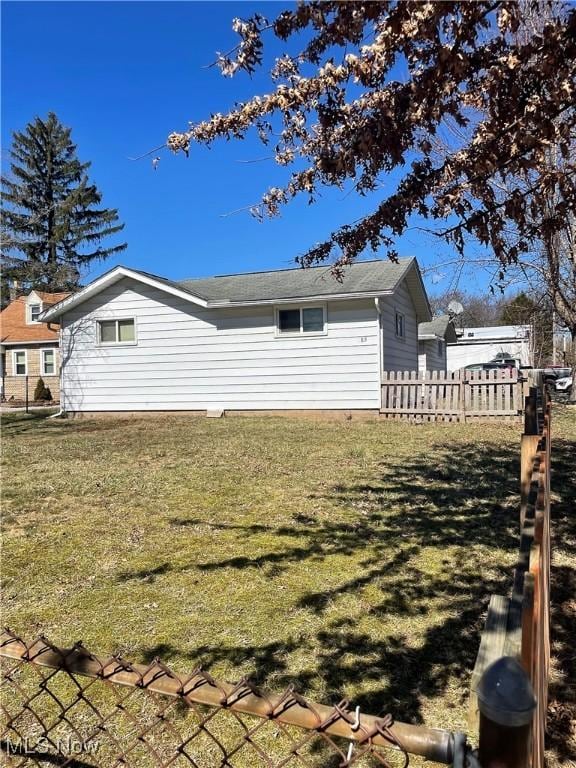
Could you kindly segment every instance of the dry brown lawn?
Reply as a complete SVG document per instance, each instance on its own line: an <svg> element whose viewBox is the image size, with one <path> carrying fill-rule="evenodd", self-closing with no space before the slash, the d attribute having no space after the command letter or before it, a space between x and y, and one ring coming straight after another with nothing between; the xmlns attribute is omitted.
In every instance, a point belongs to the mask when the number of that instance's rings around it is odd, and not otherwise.
<svg viewBox="0 0 576 768"><path fill-rule="evenodd" d="M468 688L489 596L509 593L517 543L519 425L502 424L463 425L441 424L412 425L393 421L293 418L254 416L213 420L187 415L116 417L62 421L12 414L3 420L3 622L30 640L42 633L65 647L80 639L97 654L121 653L137 663L159 657L182 673L202 664L215 676L231 681L245 675L275 691L294 681L302 694L330 704L345 696L369 714L392 712L396 719L466 731ZM554 647L556 654L551 749L560 759L574 760L576 747L560 735L573 713L574 689L565 664L573 658L575 576L574 470L576 413L557 407L554 421L555 565Z"/></svg>

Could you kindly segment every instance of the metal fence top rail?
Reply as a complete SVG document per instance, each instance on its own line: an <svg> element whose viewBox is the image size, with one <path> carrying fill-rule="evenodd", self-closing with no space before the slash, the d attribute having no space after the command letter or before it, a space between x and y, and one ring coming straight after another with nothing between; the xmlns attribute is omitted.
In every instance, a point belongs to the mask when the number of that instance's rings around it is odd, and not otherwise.
<svg viewBox="0 0 576 768"><path fill-rule="evenodd" d="M465 735L444 730L397 722L389 714L379 718L350 709L350 704L346 699L332 707L309 701L301 696L290 686L281 694L264 693L245 678L235 685L217 681L207 672L198 667L188 676L178 675L157 659L148 665L134 664L118 656L102 660L88 651L79 643L68 649L60 649L43 638L27 643L8 629L0 633L0 657L64 672L68 675L99 679L108 684L143 689L166 697L177 698L190 706L197 704L254 716L316 732L329 741L331 736L340 737L358 744L399 750L405 754L405 766L409 753L447 764L452 764L456 753L463 749L466 741Z"/></svg>

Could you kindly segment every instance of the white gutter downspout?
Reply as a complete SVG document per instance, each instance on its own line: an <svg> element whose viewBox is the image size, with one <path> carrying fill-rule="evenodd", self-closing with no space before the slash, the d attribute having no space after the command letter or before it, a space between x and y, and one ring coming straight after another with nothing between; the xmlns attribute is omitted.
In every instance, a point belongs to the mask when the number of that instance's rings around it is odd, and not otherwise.
<svg viewBox="0 0 576 768"><path fill-rule="evenodd" d="M378 321L378 357L379 377L378 375L379 383L379 391L378 395L380 403L380 407L382 407L382 386L383 358L383 337L382 316L382 312L380 302L380 298L376 297L374 301L376 309Z"/></svg>
<svg viewBox="0 0 576 768"><path fill-rule="evenodd" d="M63 399L63 377L62 354L62 350L63 346L62 341L62 334L64 323L64 316L62 316L60 320L58 354L58 358L60 366L59 379L60 408L56 413L51 415L49 418L62 418L66 417L66 412L62 405Z"/></svg>

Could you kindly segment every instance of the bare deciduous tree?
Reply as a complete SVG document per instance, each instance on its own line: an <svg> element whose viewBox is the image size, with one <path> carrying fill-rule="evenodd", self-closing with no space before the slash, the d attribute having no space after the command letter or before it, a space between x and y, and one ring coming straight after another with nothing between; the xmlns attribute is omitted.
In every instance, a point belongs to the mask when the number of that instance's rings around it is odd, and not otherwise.
<svg viewBox="0 0 576 768"><path fill-rule="evenodd" d="M576 10L550 2L545 3L550 19L541 32L521 41L514 38L522 19L518 2L405 2L310 2L279 14L272 23L258 15L233 25L241 40L235 51L218 59L223 75L233 75L242 70L251 73L263 63L264 33L268 30L284 41L305 30L311 38L301 51L277 58L271 72L274 90L168 137L167 144L172 150L189 152L192 142L210 143L219 137L238 138L254 127L264 143L275 140L274 157L280 165L297 166L284 187L269 189L254 212L275 215L281 206L300 193L313 197L322 184L341 185L351 179L358 194L374 191L393 169L407 169L392 193L385 197L374 212L357 222L341 227L325 242L310 249L303 260L308 263L328 258L335 252L342 264L354 259L365 247L387 246L392 257L395 238L406 229L411 214L455 221L442 229L442 235L461 249L468 233L490 246L503 264L516 260L545 225L553 234L558 229L558 214L576 208L575 167L568 157L562 168L549 168L545 154L552 141L565 155L575 126ZM460 144L454 142L440 163L432 156L431 138L449 122L462 126L475 125L469 139ZM494 195L493 179L530 178L536 175L535 185L513 189L504 202ZM528 209L531 204L543 210L546 191L553 186L560 195L554 215L544 215L536 224ZM510 247L503 233L509 219L515 223L523 238ZM395 67L401 63L407 76L396 77ZM279 139L274 132L273 119L279 122Z"/></svg>
<svg viewBox="0 0 576 768"><path fill-rule="evenodd" d="M284 186L269 189L252 209L255 216L274 216L294 197L305 194L313 202L323 185L351 186L360 196L385 190L374 211L357 221L343 224L324 241L311 247L299 260L304 266L333 258L336 275L367 248L386 248L389 258L397 258L395 243L416 216L437 222L434 231L462 254L471 237L492 252L503 276L510 265L525 269L530 262L543 277L557 312L574 336L574 222L576 215L576 164L572 150L576 128L576 7L552 0L480 0L476 2L346 2L313 0L279 13L271 22L257 14L247 20L235 19L232 26L241 39L236 48L217 61L224 76L253 72L264 64L265 36L268 32L287 44L302 32L307 43L276 59L270 70L272 90L167 137L168 148L188 154L194 142L209 144L219 138L240 138L254 128L264 144L272 144L275 162L292 170ZM440 154L436 137L451 134ZM551 149L561 162L550 162Z"/></svg>

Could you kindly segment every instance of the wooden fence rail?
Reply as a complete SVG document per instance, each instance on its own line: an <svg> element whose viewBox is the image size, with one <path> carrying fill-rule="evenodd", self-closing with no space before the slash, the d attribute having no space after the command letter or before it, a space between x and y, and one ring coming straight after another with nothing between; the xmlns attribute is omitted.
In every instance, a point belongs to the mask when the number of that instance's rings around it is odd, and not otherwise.
<svg viewBox="0 0 576 768"><path fill-rule="evenodd" d="M471 684L471 727L479 729L479 755L482 768L544 768L545 762L544 751L550 663L550 506L551 412L549 398L542 391L532 388L526 403L525 433L522 437L521 448L520 507L519 512L520 534L519 550L511 597L492 595ZM510 711L505 711L503 690L511 690ZM496 713L491 706L491 698L498 701L500 710ZM503 744L508 746L503 755Z"/></svg>
<svg viewBox="0 0 576 768"><path fill-rule="evenodd" d="M383 372L381 385L382 395L380 413L387 417L421 421L457 421L462 422L492 419L520 421L523 411L523 399L527 382L520 378L517 370L503 370L446 372L442 371L422 372L413 371Z"/></svg>

